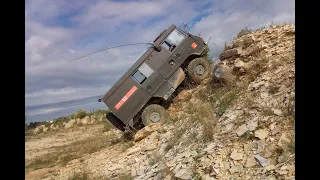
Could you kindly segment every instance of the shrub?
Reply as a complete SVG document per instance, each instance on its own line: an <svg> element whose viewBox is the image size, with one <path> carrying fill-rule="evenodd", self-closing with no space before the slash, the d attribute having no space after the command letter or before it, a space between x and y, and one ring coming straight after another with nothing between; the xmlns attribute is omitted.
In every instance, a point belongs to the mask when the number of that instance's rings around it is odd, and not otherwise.
<svg viewBox="0 0 320 180"><path fill-rule="evenodd" d="M74 114L73 115L74 120L75 119L80 118L81 119L87 116L87 115L86 111L85 111L81 109L79 111Z"/></svg>
<svg viewBox="0 0 320 180"><path fill-rule="evenodd" d="M69 116L65 116L67 117L63 116L62 117L58 117L58 118L53 120L53 124L57 126L63 126L61 125L65 122L67 122L72 118Z"/></svg>
<svg viewBox="0 0 320 180"><path fill-rule="evenodd" d="M244 35L248 34L252 32L252 30L246 27L240 31L237 35L237 39L238 38Z"/></svg>

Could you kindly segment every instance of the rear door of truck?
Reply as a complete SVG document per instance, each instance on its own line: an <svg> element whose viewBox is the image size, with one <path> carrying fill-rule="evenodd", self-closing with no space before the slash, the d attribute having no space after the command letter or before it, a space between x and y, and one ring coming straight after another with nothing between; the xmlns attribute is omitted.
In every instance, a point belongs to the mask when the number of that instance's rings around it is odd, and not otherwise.
<svg viewBox="0 0 320 180"><path fill-rule="evenodd" d="M126 124L130 122L128 121L133 118L149 100L151 98L151 94L164 82L164 78L148 63L147 59L141 63L136 69L134 69L128 78L124 80L124 81L117 89L108 99L108 106L113 113Z"/></svg>

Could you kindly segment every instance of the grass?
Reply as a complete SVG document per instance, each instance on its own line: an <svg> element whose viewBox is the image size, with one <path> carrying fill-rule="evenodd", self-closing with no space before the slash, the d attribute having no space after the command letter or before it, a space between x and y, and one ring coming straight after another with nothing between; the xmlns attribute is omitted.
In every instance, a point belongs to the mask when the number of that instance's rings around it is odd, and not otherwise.
<svg viewBox="0 0 320 180"><path fill-rule="evenodd" d="M237 38L241 38L240 37L250 33L252 32L252 30L246 27L244 28L237 34Z"/></svg>
<svg viewBox="0 0 320 180"><path fill-rule="evenodd" d="M152 166L157 163L162 159L162 157L159 153L155 152L156 153L151 154L149 158L149 165Z"/></svg>
<svg viewBox="0 0 320 180"><path fill-rule="evenodd" d="M119 180L132 180L133 179L130 174L119 174L117 178Z"/></svg>
<svg viewBox="0 0 320 180"><path fill-rule="evenodd" d="M236 92L232 91L226 94L226 95L222 97L218 106L217 112L216 112L219 117L220 115L220 118L229 107L234 100L235 100L237 96Z"/></svg>
<svg viewBox="0 0 320 180"><path fill-rule="evenodd" d="M289 141L290 142L286 143L286 148L289 152L293 152L294 154L295 150L295 135L290 135L289 137Z"/></svg>
<svg viewBox="0 0 320 180"><path fill-rule="evenodd" d="M192 176L192 180L202 180L202 179L199 172L194 172Z"/></svg>
<svg viewBox="0 0 320 180"><path fill-rule="evenodd" d="M254 56L258 59L260 60L258 61L254 64L252 66L250 69L249 74L248 79L250 82L254 81L257 77L268 69L268 60L269 60L266 56L259 52L255 52L253 56Z"/></svg>
<svg viewBox="0 0 320 180"><path fill-rule="evenodd" d="M246 96L246 97L244 101L245 108L246 107L251 108L257 103L254 102L254 98L250 95Z"/></svg>
<svg viewBox="0 0 320 180"><path fill-rule="evenodd" d="M263 108L262 114L265 116L273 116L274 114L274 112L270 109L272 108L265 108L264 110Z"/></svg>
<svg viewBox="0 0 320 180"><path fill-rule="evenodd" d="M121 151L124 152L131 147L135 145L134 144L133 141L128 141L123 138L122 139L120 142L121 147Z"/></svg>
<svg viewBox="0 0 320 180"><path fill-rule="evenodd" d="M30 168L35 170L40 169L44 167L52 167L54 163L58 160L57 158L59 157L56 157L56 159L52 158L49 159L37 158L26 167L29 168Z"/></svg>
<svg viewBox="0 0 320 180"><path fill-rule="evenodd" d="M273 95L274 94L276 94L279 90L280 87L278 86L271 86L270 85L269 90L268 92Z"/></svg>
<svg viewBox="0 0 320 180"><path fill-rule="evenodd" d="M88 174L84 172L80 172L82 173L76 173L67 179L70 180L88 180L89 178Z"/></svg>
<svg viewBox="0 0 320 180"><path fill-rule="evenodd" d="M211 104L207 103L201 107L197 109L196 113L195 117L196 116L195 120L199 122L202 126L203 133L202 134L202 138L204 142L208 142L213 140L214 131L217 121L213 116L214 112L213 106Z"/></svg>
<svg viewBox="0 0 320 180"><path fill-rule="evenodd" d="M99 135L82 140L78 141L66 145L55 147L59 150L58 151L44 155L38 158L37 158L28 165L26 166L27 170L28 168L33 169L40 169L48 167L52 167L56 165L64 165L68 164L72 160L81 158L87 154L89 154L100 151L101 150L112 145L111 141L112 137L111 136L113 135L107 136L103 136ZM126 143L124 146L128 146Z"/></svg>
<svg viewBox="0 0 320 180"><path fill-rule="evenodd" d="M103 126L103 130L101 131L105 132L110 131L110 130L115 128L114 127L105 117L102 121Z"/></svg>
<svg viewBox="0 0 320 180"><path fill-rule="evenodd" d="M243 139L245 141L251 140L255 139L255 134L249 131L247 131L242 137L241 135L241 139Z"/></svg>
<svg viewBox="0 0 320 180"><path fill-rule="evenodd" d="M169 116L169 117L166 121L167 124L173 124L177 122L178 120L179 122L179 118L176 116Z"/></svg>
<svg viewBox="0 0 320 180"><path fill-rule="evenodd" d="M183 126L181 127L175 131L174 135L173 136L169 141L167 144L166 148L165 146L165 151L168 151L174 147L174 145L179 144L177 143L181 141L180 140L186 129L186 128L187 127Z"/></svg>

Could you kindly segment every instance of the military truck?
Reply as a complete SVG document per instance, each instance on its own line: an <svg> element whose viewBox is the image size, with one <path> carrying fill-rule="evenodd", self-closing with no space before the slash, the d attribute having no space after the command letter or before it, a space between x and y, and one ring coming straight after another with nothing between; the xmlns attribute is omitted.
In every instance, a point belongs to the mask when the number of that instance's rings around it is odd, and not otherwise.
<svg viewBox="0 0 320 180"><path fill-rule="evenodd" d="M180 29L174 25L170 25L167 29L163 30L153 42L152 45L110 89L106 93L99 101L103 101L109 109L106 118L118 129L125 132L135 132L143 127L153 123L164 123L167 117L167 113L164 105L169 98L182 82L185 82L186 76L194 82L199 83L203 80L208 77L211 71L211 65L208 60L201 58L206 52L208 47L206 43L201 37L193 35Z"/></svg>

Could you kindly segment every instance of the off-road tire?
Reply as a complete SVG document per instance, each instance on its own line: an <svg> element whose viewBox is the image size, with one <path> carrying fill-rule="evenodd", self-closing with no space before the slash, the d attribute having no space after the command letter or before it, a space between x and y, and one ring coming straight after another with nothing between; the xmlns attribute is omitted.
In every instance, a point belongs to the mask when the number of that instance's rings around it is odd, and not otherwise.
<svg viewBox="0 0 320 180"><path fill-rule="evenodd" d="M114 126L118 129L124 132L125 130L125 124L114 115L114 114L110 112L109 111L106 115L107 120Z"/></svg>
<svg viewBox="0 0 320 180"><path fill-rule="evenodd" d="M148 106L143 110L142 116L141 116L143 124L146 126L150 124L157 123L164 124L166 120L168 115L167 116L167 111L161 106L157 104L152 104ZM159 117L157 121L155 123L154 120L151 116L155 114Z"/></svg>
<svg viewBox="0 0 320 180"><path fill-rule="evenodd" d="M188 74L191 79L192 80L197 83L202 83L200 82L208 77L209 77L211 70L211 64L206 60L202 58L195 58L188 64L187 71ZM202 67L202 74L198 74L197 71L197 67L201 65Z"/></svg>

